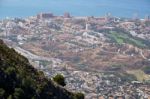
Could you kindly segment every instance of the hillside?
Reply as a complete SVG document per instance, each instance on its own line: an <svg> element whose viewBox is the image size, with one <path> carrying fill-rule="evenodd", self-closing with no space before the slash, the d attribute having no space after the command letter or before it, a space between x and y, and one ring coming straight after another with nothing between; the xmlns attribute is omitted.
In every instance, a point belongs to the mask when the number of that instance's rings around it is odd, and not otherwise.
<svg viewBox="0 0 150 99"><path fill-rule="evenodd" d="M0 41L0 99L77 99L73 93L69 92L63 88L58 85L55 84L50 80L46 78L45 77L42 72L40 72L33 68L29 63L27 59L16 52L14 51L16 50L7 47L3 42L4 41Z"/></svg>
<svg viewBox="0 0 150 99"><path fill-rule="evenodd" d="M86 99L94 99L101 95L106 97L110 95L115 97L119 95L123 95L129 99L134 99L134 97L138 95L143 95L139 97L145 97L146 94L150 95L149 87L150 79L150 19L140 19L134 20L134 19L109 16L97 17L82 17L76 16L68 18L61 16L55 16L47 18L39 15L51 15L51 13L42 13L35 16L24 18L5 19L0 22L0 38L9 46L22 55L28 59L31 65L38 70L43 71L45 76L48 78L53 78L58 74L62 74L65 79L66 84L65 88L72 92L83 92ZM39 84L44 81L39 81L39 75L37 78L33 77L36 75L31 70L27 70L34 75L32 78L37 79ZM24 61L27 65L26 59L19 58L19 60ZM137 87L134 82L142 84ZM7 54L16 57L18 63L18 56ZM40 88L36 86L34 89ZM35 84L38 85L35 79ZM22 68L18 71L21 75L20 71ZM44 74L41 73L40 76ZM26 77L30 76L30 74Z"/></svg>

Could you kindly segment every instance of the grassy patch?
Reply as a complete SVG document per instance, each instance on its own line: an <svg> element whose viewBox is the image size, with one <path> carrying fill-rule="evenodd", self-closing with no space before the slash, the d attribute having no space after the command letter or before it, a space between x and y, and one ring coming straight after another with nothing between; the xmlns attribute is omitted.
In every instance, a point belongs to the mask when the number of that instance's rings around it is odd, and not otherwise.
<svg viewBox="0 0 150 99"><path fill-rule="evenodd" d="M143 81L150 80L150 76L146 74L141 70L130 70L132 71L127 71L127 73L132 74L136 77L138 81Z"/></svg>
<svg viewBox="0 0 150 99"><path fill-rule="evenodd" d="M145 66L143 69L143 70L146 74L150 74L150 66Z"/></svg>
<svg viewBox="0 0 150 99"><path fill-rule="evenodd" d="M126 43L131 44L138 47L145 48L146 47L143 41L139 39L137 39L126 33L121 33L123 32L118 33L115 31L111 31L107 34L106 34L110 39L111 37L111 40L119 44L121 44Z"/></svg>
<svg viewBox="0 0 150 99"><path fill-rule="evenodd" d="M42 60L40 61L40 65L46 66L52 64L52 61L48 61L44 60L46 61Z"/></svg>

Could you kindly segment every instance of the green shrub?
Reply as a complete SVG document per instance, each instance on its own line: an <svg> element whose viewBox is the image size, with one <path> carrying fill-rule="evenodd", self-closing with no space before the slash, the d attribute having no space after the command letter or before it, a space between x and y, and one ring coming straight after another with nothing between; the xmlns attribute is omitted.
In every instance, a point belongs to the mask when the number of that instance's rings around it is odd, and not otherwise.
<svg viewBox="0 0 150 99"><path fill-rule="evenodd" d="M8 95L10 96L6 99L13 99L12 95Z"/></svg>
<svg viewBox="0 0 150 99"><path fill-rule="evenodd" d="M67 85L65 83L65 78L62 76L64 75L58 74L54 77L53 76L53 80L58 84L62 86L63 86Z"/></svg>
<svg viewBox="0 0 150 99"><path fill-rule="evenodd" d="M11 75L15 74L15 68L13 67L8 67L5 71L5 72L7 75Z"/></svg>
<svg viewBox="0 0 150 99"><path fill-rule="evenodd" d="M5 92L5 90L1 88L0 89L0 98L2 98L4 96Z"/></svg>
<svg viewBox="0 0 150 99"><path fill-rule="evenodd" d="M147 66L143 68L143 70L146 74L150 74L150 66Z"/></svg>
<svg viewBox="0 0 150 99"><path fill-rule="evenodd" d="M75 99L84 99L85 98L83 93L77 92L79 93L75 93Z"/></svg>
<svg viewBox="0 0 150 99"><path fill-rule="evenodd" d="M20 88L15 88L15 90L14 94L13 94L15 99L23 99L24 97L24 91Z"/></svg>

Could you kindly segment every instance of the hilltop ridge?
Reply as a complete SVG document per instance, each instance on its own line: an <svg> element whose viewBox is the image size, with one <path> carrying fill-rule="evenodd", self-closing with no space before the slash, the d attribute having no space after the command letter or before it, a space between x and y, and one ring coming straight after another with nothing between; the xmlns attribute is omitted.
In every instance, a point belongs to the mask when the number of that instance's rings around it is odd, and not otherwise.
<svg viewBox="0 0 150 99"><path fill-rule="evenodd" d="M55 84L54 82L49 79L46 78L42 72L38 71L30 65L27 59L23 56L17 53L14 49L10 48L9 48L4 44L2 40L0 40L0 99L78 99L74 94L68 91L60 86Z"/></svg>

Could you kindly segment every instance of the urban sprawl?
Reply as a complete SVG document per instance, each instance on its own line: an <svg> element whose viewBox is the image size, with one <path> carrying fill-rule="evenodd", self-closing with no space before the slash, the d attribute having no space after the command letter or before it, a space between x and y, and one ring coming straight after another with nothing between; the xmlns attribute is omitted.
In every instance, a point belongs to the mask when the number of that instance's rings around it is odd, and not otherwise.
<svg viewBox="0 0 150 99"><path fill-rule="evenodd" d="M8 46L14 48L18 52L28 58L31 64L37 69L44 72L45 75L49 78L51 78L57 74L62 74L65 78L66 84L65 88L71 91L78 92L83 92L86 99L150 99L150 33L150 18L148 15L145 19L131 18L122 18L114 17L109 14L103 17L74 17L67 13L62 16L56 16L51 13L41 13L36 16L32 16L27 18L7 18L0 21L0 38L3 39Z"/></svg>

